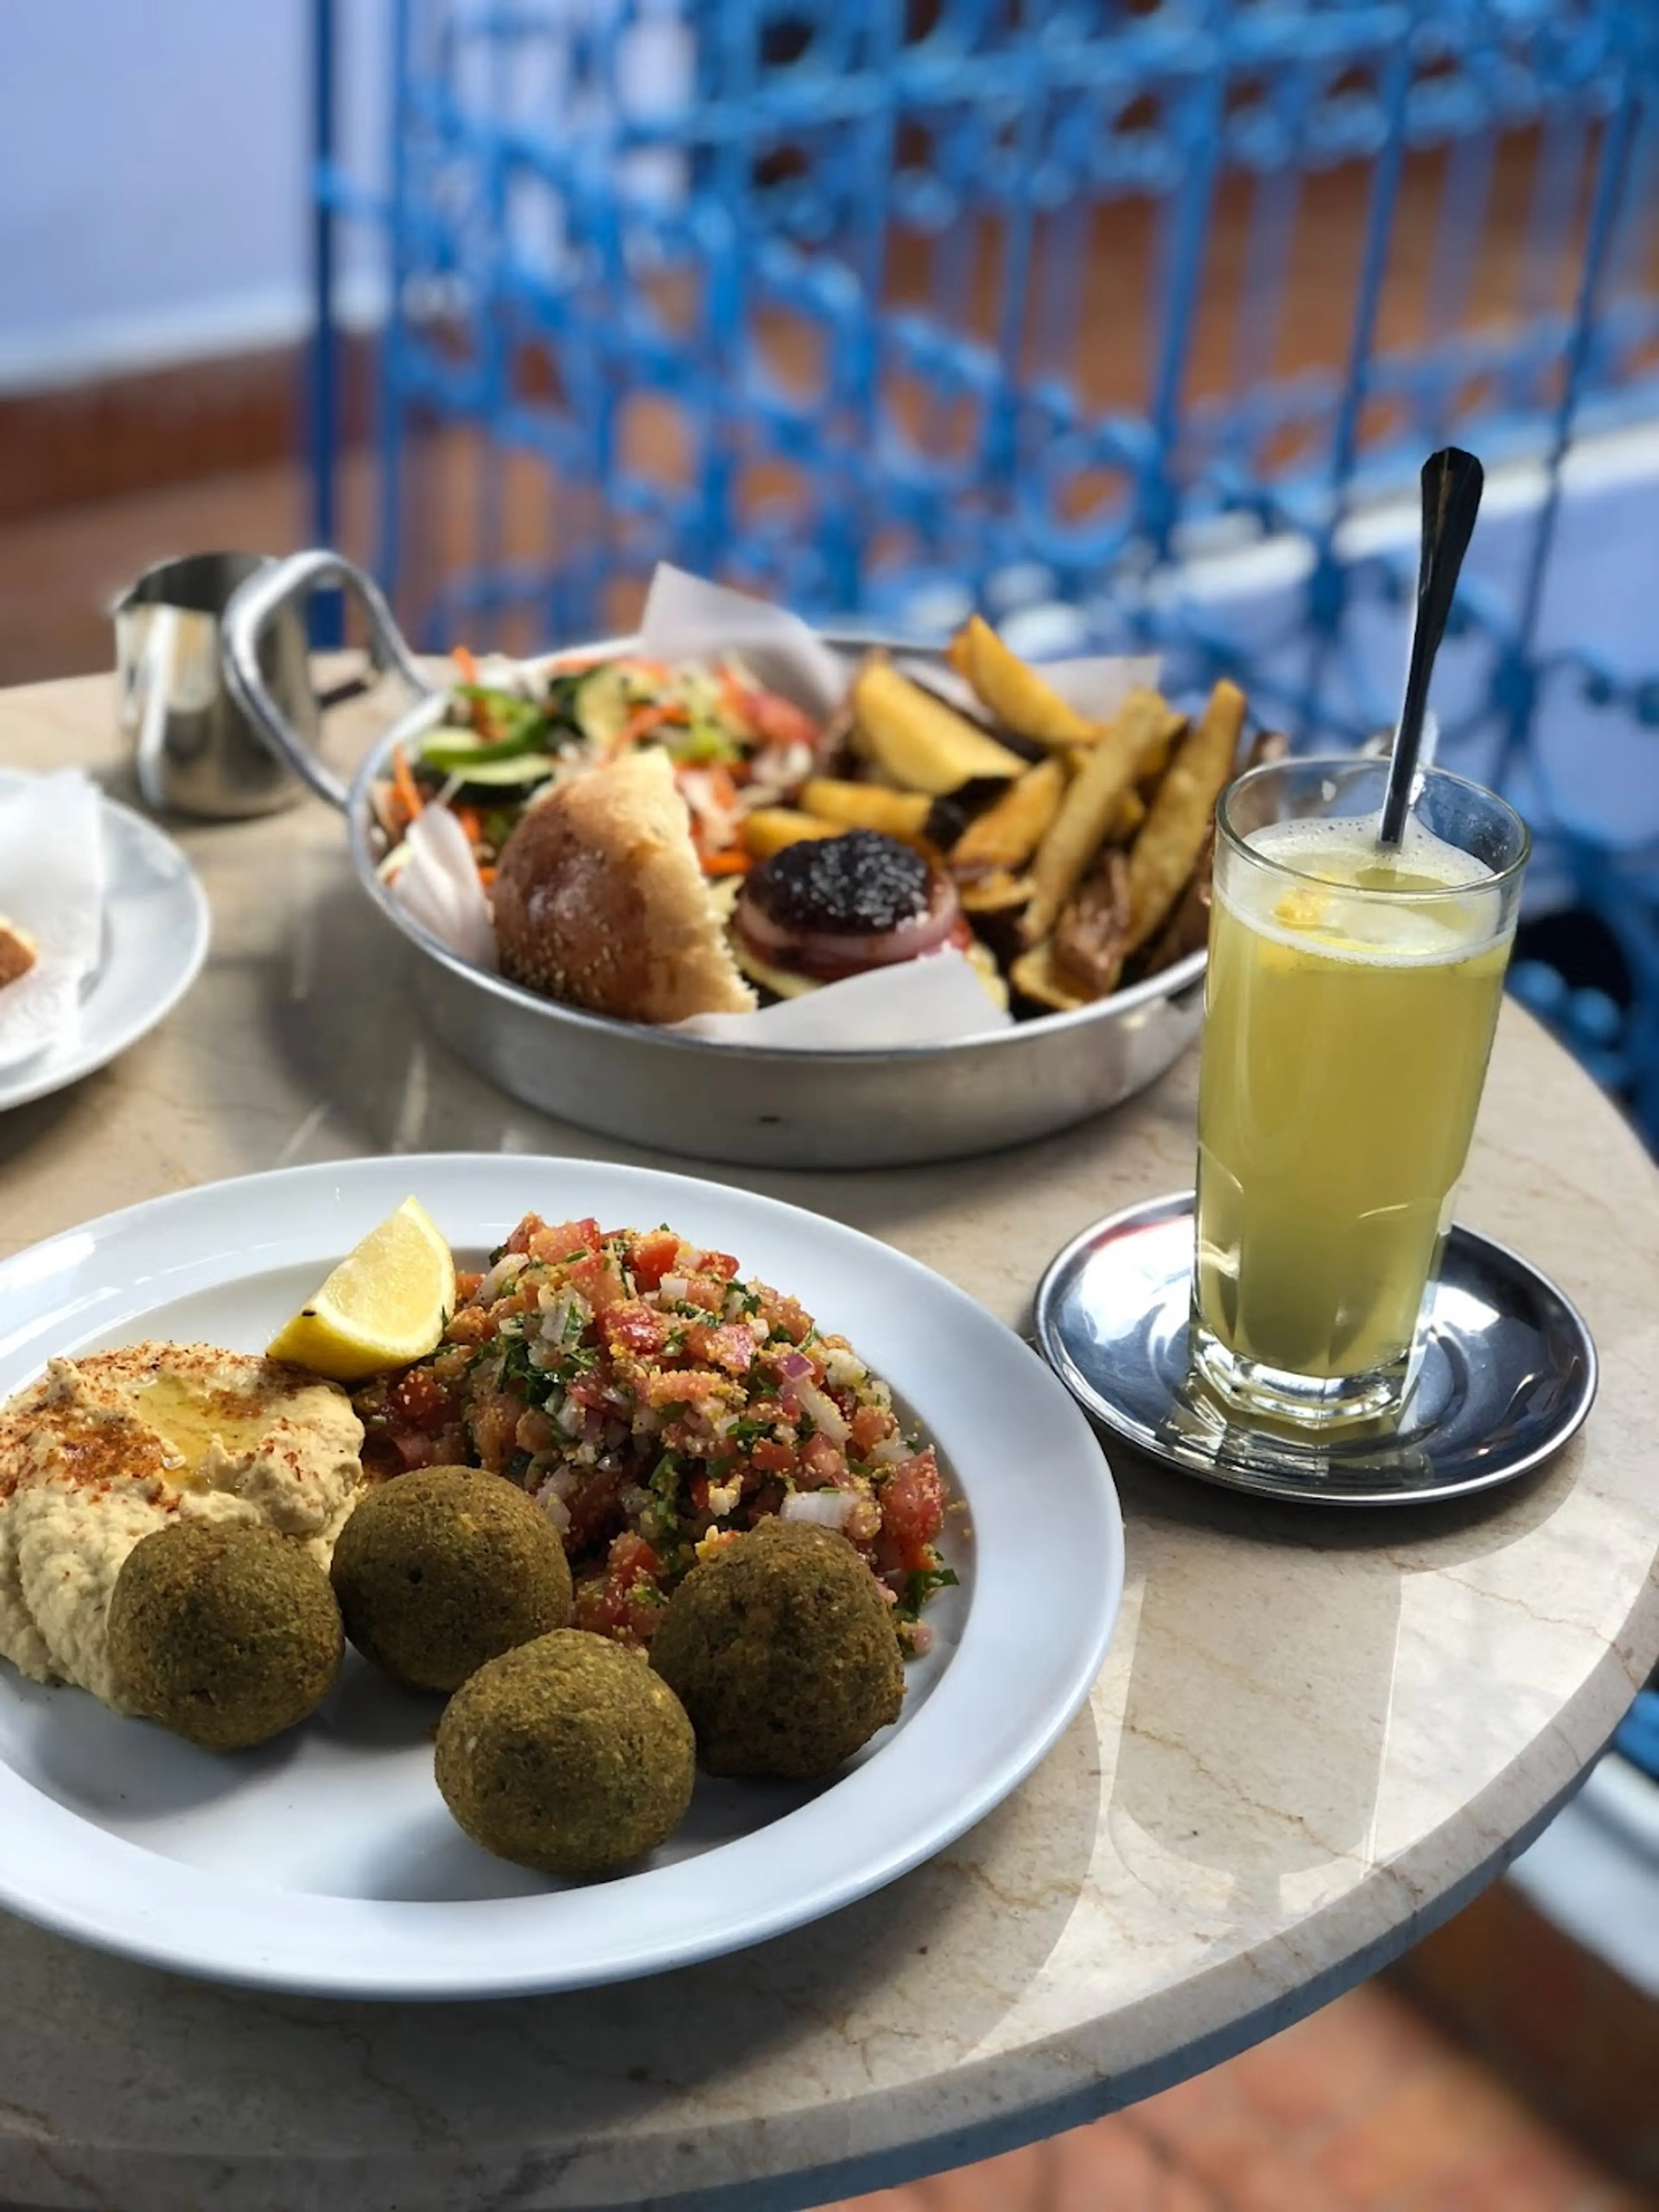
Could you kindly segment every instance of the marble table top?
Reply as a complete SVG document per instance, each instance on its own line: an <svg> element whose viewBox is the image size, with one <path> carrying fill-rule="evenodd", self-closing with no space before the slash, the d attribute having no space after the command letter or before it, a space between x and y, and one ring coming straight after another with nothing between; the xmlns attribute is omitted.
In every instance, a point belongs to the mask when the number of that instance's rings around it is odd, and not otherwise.
<svg viewBox="0 0 1659 2212"><path fill-rule="evenodd" d="M829 1922L721 1962L604 1991L532 2002L400 2008L240 1996L109 1960L0 1917L0 2203L143 2212L301 2212L312 2204L406 2212L656 2204L806 2205L988 2153L1138 2099L1277 2029L1395 1955L1495 1875L1579 1781L1659 1653L1659 1186L1638 1141L1568 1058L1514 1007L1505 1011L1462 1211L1470 1223L1530 1254L1583 1306L1602 1355L1601 1395L1583 1435L1531 1482L1460 1508L1330 1517L1208 1492L1112 1452L1127 1521L1128 1589L1114 1645L1089 1705L1028 1784L937 1861ZM540 1117L487 1088L428 1036L347 868L339 821L311 800L264 822L178 828L213 904L215 949L191 998L153 1036L74 1091L0 1116L0 1252L140 1198L222 1176L382 1151L464 1148L645 1158ZM1143 1099L1074 1133L976 1163L867 1174L711 1173L836 1214L925 1261L1018 1327L1047 1258L1091 1218L1190 1181L1194 1068L1188 1061ZM125 791L108 683L88 678L0 695L0 761L26 769L83 762Z"/></svg>

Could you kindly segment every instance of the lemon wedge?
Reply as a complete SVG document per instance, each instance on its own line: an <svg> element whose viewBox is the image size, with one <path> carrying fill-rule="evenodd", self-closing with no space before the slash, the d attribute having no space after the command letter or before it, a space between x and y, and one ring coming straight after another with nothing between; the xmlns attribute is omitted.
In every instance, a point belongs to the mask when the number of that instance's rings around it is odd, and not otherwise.
<svg viewBox="0 0 1659 2212"><path fill-rule="evenodd" d="M352 1382L423 1358L435 1349L455 1302L455 1271L450 1248L425 1211L412 1196L368 1234L333 1270L313 1297L272 1337L266 1356L301 1365L339 1382Z"/></svg>

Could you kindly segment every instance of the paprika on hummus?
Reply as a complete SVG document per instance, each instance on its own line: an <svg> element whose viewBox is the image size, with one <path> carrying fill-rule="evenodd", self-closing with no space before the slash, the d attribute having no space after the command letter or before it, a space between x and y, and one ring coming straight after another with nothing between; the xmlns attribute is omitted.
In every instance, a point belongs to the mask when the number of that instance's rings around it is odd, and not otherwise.
<svg viewBox="0 0 1659 2212"><path fill-rule="evenodd" d="M67 1680L114 1705L106 1635L109 1600L126 1556L143 1538L182 1517L259 1524L302 1543L323 1568L366 1480L358 1455L363 1430L343 1391L290 1366L207 1346L150 1342L78 1358L53 1358L43 1376L0 1408L0 1654L33 1680Z"/></svg>

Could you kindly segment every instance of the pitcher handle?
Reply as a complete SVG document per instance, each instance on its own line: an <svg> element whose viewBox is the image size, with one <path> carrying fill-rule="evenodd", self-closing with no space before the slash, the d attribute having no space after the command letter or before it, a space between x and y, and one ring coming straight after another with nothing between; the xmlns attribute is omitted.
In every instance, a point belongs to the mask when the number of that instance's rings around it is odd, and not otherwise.
<svg viewBox="0 0 1659 2212"><path fill-rule="evenodd" d="M339 586L358 599L369 621L371 663L380 671L392 670L416 693L429 697L436 689L420 671L377 584L346 557L326 549L313 549L288 556L248 578L232 596L223 617L222 655L225 677L231 693L270 744L315 793L342 811L349 801L348 785L316 756L302 734L293 728L269 690L258 662L260 644L271 623L292 600L328 586Z"/></svg>

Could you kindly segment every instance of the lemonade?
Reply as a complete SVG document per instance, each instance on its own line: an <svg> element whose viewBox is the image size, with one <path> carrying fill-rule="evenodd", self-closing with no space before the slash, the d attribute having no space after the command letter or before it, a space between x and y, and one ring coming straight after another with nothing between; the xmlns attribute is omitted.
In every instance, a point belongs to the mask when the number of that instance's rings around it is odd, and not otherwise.
<svg viewBox="0 0 1659 2212"><path fill-rule="evenodd" d="M1206 1332L1231 1360L1317 1385L1361 1376L1399 1385L1469 1146L1496 1024L1515 917L1514 882L1413 820L1398 854L1379 852L1374 817L1270 819L1219 843L1211 932L1200 1087L1195 1304L1201 1355Z"/></svg>

